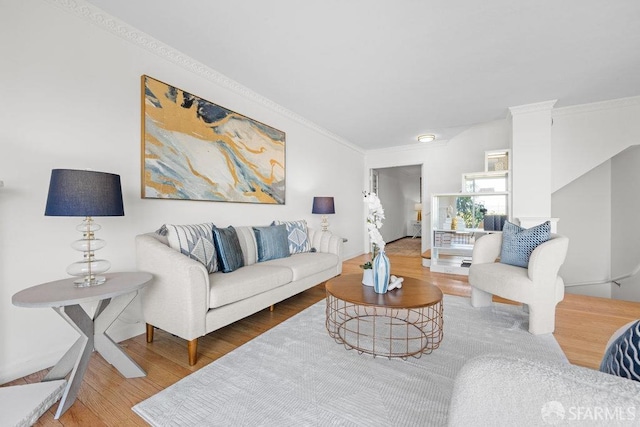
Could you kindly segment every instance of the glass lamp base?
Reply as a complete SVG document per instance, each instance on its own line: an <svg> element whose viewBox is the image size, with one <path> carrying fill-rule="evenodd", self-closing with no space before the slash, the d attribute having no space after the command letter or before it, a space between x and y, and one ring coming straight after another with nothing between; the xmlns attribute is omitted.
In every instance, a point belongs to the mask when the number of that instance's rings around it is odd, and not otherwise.
<svg viewBox="0 0 640 427"><path fill-rule="evenodd" d="M85 276L87 277L82 277L75 280L74 281L75 286L78 287L86 287L97 286L102 284L106 282L106 277L102 276L95 276L91 277L89 276Z"/></svg>
<svg viewBox="0 0 640 427"><path fill-rule="evenodd" d="M325 215L324 214L321 218L321 226L322 232L327 232L330 224L329 225L328 217Z"/></svg>
<svg viewBox="0 0 640 427"><path fill-rule="evenodd" d="M95 238L94 232L101 229L99 225L95 223L91 217L86 217L82 224L79 225L75 228L83 233L83 238L72 243L72 247L77 250L83 252L83 260L74 263L68 266L67 273L78 278L74 280L75 287L87 287L100 285L106 282L105 276L99 276L99 274L104 273L110 269L110 262L105 260L95 258L94 251L103 248L107 243L103 240Z"/></svg>

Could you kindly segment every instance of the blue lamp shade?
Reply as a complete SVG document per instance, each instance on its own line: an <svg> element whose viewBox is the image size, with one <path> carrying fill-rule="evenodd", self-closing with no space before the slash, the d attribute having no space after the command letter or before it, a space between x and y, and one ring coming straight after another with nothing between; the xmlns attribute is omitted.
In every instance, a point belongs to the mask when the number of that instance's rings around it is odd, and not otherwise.
<svg viewBox="0 0 640 427"><path fill-rule="evenodd" d="M123 202L120 176L115 174L83 170L61 169L52 169L49 190L45 212L45 216L77 216L81 217L104 216L124 216Z"/></svg>
<svg viewBox="0 0 640 427"><path fill-rule="evenodd" d="M334 197L314 197L313 201L312 214L335 214L334 201Z"/></svg>

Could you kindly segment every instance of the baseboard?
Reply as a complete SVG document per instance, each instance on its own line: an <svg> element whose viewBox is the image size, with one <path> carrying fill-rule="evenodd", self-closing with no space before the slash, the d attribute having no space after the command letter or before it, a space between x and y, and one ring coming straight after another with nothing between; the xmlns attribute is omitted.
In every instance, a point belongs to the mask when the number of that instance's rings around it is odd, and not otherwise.
<svg viewBox="0 0 640 427"><path fill-rule="evenodd" d="M55 365L69 348L58 348L49 352L36 355L32 358L25 360L21 360L11 365L5 367L0 375L0 385L29 375L42 370L47 369ZM120 321L116 321L108 331L108 335L116 342L120 342L138 335L145 333L146 328L144 322L128 323Z"/></svg>

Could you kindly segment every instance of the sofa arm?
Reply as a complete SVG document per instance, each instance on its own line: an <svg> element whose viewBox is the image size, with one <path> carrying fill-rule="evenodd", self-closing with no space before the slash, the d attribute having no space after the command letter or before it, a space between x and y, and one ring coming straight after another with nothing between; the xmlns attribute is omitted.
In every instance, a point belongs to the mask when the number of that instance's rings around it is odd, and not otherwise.
<svg viewBox="0 0 640 427"><path fill-rule="evenodd" d="M502 233L498 232L498 233L487 234L477 239L474 245L472 255L472 264L491 263L495 262L497 258L499 258L501 252L502 238Z"/></svg>
<svg viewBox="0 0 640 427"><path fill-rule="evenodd" d="M316 251L324 253L331 253L337 255L339 260L337 274L341 274L342 270L343 242L343 238L335 235L327 231L325 232L308 228L308 234L311 247L316 249Z"/></svg>
<svg viewBox="0 0 640 427"><path fill-rule="evenodd" d="M204 265L172 249L150 234L136 235L136 263L138 270L153 273L153 281L142 290L141 303L145 322L190 341L205 334L205 317L209 307L209 275Z"/></svg>
<svg viewBox="0 0 640 427"><path fill-rule="evenodd" d="M316 230L309 228L308 230L309 240L311 244L311 247L316 249L316 251L324 253L332 253L341 257L343 249L343 240L341 237L334 235L328 231L325 232Z"/></svg>

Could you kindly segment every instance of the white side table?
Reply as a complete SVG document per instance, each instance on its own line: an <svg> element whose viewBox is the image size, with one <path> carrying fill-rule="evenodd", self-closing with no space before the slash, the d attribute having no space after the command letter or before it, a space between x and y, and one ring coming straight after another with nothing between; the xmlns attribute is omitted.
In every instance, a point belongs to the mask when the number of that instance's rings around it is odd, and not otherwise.
<svg viewBox="0 0 640 427"><path fill-rule="evenodd" d="M71 372L55 416L56 420L74 403L90 358L91 352L95 349L126 378L140 377L147 375L105 332L135 297L140 289L147 285L152 278L152 274L140 272L106 273L107 281L102 285L80 288L74 286L75 277L42 284L25 289L13 295L12 302L15 306L36 308L51 307L79 333L80 337L51 370L42 381L49 381L63 379ZM90 317L79 304L99 301L94 318Z"/></svg>
<svg viewBox="0 0 640 427"><path fill-rule="evenodd" d="M422 230L421 225L421 221L412 221L413 233L412 239L414 239L419 236L421 235Z"/></svg>

